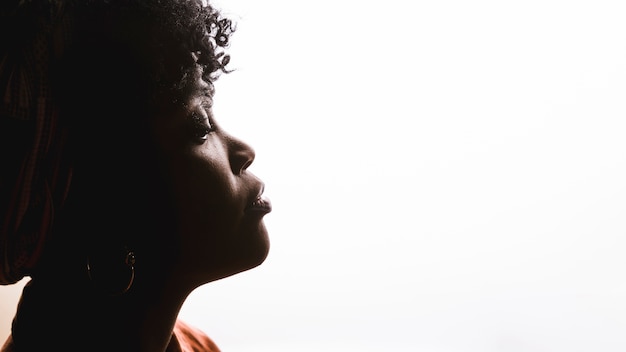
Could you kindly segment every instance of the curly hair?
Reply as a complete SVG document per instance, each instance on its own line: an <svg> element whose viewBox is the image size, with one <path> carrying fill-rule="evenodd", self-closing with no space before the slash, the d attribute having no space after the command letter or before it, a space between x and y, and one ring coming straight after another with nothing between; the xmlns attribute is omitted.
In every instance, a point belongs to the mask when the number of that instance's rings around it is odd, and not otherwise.
<svg viewBox="0 0 626 352"><path fill-rule="evenodd" d="M163 109L162 102L179 102L184 96L193 72L201 67L203 79L213 87L213 82L224 72L229 72L227 67L231 57L224 52L236 27L232 21L221 16L220 12L210 5L202 5L200 0L93 0L86 2L76 2L76 46L78 52L69 55L61 74L67 88L69 83L80 90L69 88L73 105L85 85L84 78L89 77L84 71L92 72L98 80L98 85L105 88L100 97L108 96L113 91L119 91L111 97L130 104L124 97L132 97L147 104L162 103L156 108ZM68 81L68 72L80 74L77 81Z"/></svg>
<svg viewBox="0 0 626 352"><path fill-rule="evenodd" d="M61 84L60 92L72 98L72 105L77 102L76 95L80 96L88 77L95 76L100 87L106 85L108 93L117 90L123 91L124 87L115 85L123 82L132 83L131 87L136 90L125 92L139 98L136 92L151 93L154 101L161 101L165 94L182 95L191 72L199 66L202 70L203 79L211 85L226 69L231 57L224 52L236 27L231 20L223 17L217 9L201 0L9 0L0 7L1 50L20 52L15 47L28 46L35 35L53 26L45 27L54 21L55 11L62 7L71 16L72 28L62 36L69 37L69 46L61 58L53 63L50 78Z"/></svg>

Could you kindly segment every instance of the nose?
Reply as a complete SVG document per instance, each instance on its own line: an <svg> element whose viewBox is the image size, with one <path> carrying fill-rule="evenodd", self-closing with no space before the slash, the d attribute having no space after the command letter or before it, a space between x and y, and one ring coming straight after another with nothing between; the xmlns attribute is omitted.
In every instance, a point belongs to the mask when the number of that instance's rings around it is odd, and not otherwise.
<svg viewBox="0 0 626 352"><path fill-rule="evenodd" d="M246 143L234 137L229 136L229 154L231 169L234 174L239 175L243 173L252 163L255 157L255 153L253 149Z"/></svg>

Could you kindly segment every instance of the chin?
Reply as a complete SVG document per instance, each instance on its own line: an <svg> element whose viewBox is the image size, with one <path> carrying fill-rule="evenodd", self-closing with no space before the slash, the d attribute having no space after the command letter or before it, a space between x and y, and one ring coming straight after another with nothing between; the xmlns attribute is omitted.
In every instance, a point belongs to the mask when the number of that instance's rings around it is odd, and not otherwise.
<svg viewBox="0 0 626 352"><path fill-rule="evenodd" d="M228 277L254 268L262 264L266 259L269 253L270 246L269 237L262 223L259 231L255 232L253 236L241 236L246 237L245 246L240 243L233 248L228 252L234 255L229 255L222 258L223 264L218 272L214 272L210 279L207 282L213 281Z"/></svg>
<svg viewBox="0 0 626 352"><path fill-rule="evenodd" d="M259 254L256 258L249 257L244 261L235 263L231 266L223 271L213 274L209 279L204 281L203 283L206 283L219 280L225 278L247 271L256 267L262 264L267 256L268 250L263 255Z"/></svg>
<svg viewBox="0 0 626 352"><path fill-rule="evenodd" d="M241 271L245 271L256 267L262 264L266 259L269 253L270 247L270 243L268 235L264 225L261 222L259 230L255 237L255 240L250 242L250 244L246 249L242 251L242 262L245 263Z"/></svg>

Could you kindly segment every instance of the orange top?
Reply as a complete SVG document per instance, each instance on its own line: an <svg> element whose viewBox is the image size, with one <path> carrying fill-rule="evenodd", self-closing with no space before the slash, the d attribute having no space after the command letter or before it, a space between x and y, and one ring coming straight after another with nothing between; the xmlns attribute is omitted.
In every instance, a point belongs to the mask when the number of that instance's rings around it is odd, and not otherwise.
<svg viewBox="0 0 626 352"><path fill-rule="evenodd" d="M171 340L165 352L220 352L220 350L212 340L205 334L201 331L179 320L176 323Z"/></svg>

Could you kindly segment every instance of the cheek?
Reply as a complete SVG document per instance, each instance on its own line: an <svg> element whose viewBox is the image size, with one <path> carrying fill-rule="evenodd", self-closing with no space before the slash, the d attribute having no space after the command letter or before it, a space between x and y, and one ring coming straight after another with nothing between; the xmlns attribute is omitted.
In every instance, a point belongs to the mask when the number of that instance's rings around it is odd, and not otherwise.
<svg viewBox="0 0 626 352"><path fill-rule="evenodd" d="M219 149L206 151L201 150L179 157L172 165L172 187L174 195L180 228L180 235L203 238L206 242L208 237L218 239L237 231L238 224L241 220L245 204L237 177L231 171L228 163Z"/></svg>
<svg viewBox="0 0 626 352"><path fill-rule="evenodd" d="M229 243L237 234L237 225L240 221L240 217L234 197L232 196L233 186L214 174L203 172L196 172L181 178L176 190L177 234L176 232L177 241L180 245L180 254L187 267L203 268L207 266L212 267L221 266L219 257L228 252Z"/></svg>

